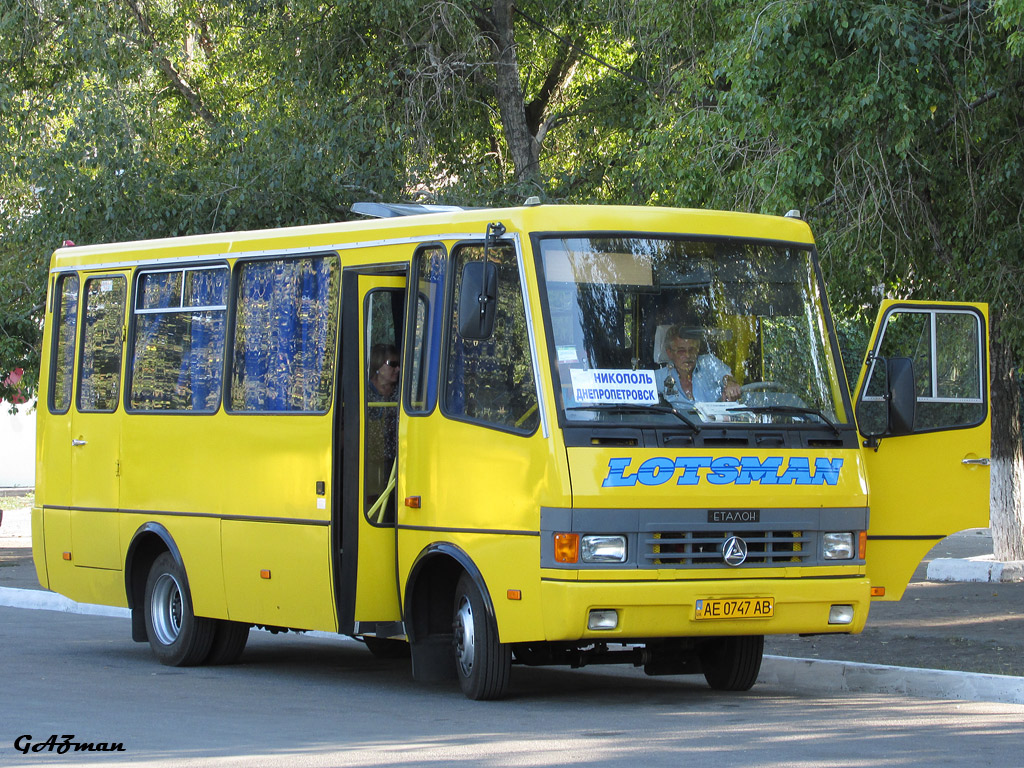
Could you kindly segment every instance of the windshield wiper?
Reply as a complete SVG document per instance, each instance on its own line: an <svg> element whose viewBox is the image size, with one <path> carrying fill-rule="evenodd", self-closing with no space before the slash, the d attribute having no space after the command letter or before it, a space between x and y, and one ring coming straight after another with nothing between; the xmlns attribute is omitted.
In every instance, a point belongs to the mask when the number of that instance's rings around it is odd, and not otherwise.
<svg viewBox="0 0 1024 768"><path fill-rule="evenodd" d="M742 406L728 409L731 411L748 412L758 414L780 414L803 415L815 416L831 429L837 437L842 435L838 425L831 420L819 409L799 406L783 405L765 405L763 406Z"/></svg>
<svg viewBox="0 0 1024 768"><path fill-rule="evenodd" d="M665 405L613 404L595 405L573 406L566 408L567 411L589 410L613 413L638 413L651 412L672 414L689 427L697 434L702 430L700 426L677 409L671 406Z"/></svg>

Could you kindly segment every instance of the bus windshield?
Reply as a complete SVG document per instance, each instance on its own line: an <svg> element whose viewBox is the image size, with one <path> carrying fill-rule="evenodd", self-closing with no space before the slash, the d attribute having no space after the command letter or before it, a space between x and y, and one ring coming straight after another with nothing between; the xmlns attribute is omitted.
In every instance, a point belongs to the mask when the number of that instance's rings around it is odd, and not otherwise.
<svg viewBox="0 0 1024 768"><path fill-rule="evenodd" d="M810 250L792 245L723 238L628 236L543 237L539 240L546 309L549 315L561 408L566 421L685 423L698 430L704 423L767 424L813 426L837 432L848 420Z"/></svg>

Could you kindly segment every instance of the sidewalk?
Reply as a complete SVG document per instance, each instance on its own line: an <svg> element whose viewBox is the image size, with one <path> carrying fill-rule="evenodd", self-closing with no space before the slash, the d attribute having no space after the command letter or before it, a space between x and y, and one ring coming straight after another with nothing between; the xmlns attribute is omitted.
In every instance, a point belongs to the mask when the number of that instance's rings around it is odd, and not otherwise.
<svg viewBox="0 0 1024 768"><path fill-rule="evenodd" d="M894 692L917 696L1007 701L1024 705L1024 583L944 582L929 580L929 564L942 559L965 560L993 553L988 529L974 529L951 536L935 546L917 570L901 602L873 602L865 630L860 635L794 636L767 636L761 683L803 690ZM23 590L40 590L31 556L30 509L13 507L10 499L0 497L0 508L5 510L0 532L0 604L25 604ZM55 610L94 610L59 598L37 596L32 603Z"/></svg>

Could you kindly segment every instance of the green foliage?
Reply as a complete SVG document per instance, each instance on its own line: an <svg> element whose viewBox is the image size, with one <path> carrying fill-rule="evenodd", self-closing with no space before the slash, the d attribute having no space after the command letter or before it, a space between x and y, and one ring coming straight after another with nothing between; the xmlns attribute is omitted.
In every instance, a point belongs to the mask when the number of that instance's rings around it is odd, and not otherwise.
<svg viewBox="0 0 1024 768"><path fill-rule="evenodd" d="M927 0L780 0L762 5L734 0L612 0L600 3L559 0L521 0L512 16L523 113L504 115L496 97L495 0L341 0L335 4L306 0L116 0L0 0L0 373L22 366L26 392L34 390L48 253L67 238L79 244L338 220L358 198L503 205L537 193L549 200L710 207L778 213L798 207L816 230L837 315L857 325L873 312L879 291L898 296L986 298L1004 309L1020 306L1024 145L1020 120L1024 3L1014 0L953 5ZM526 122L539 160L535 175L524 185L513 162L506 130L510 120ZM1024 352L1024 315L1003 311L1002 331Z"/></svg>

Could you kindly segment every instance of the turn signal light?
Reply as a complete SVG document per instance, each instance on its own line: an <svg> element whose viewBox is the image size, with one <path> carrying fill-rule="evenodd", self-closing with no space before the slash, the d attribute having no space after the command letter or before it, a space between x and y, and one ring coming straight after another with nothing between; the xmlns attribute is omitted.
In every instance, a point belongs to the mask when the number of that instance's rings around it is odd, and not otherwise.
<svg viewBox="0 0 1024 768"><path fill-rule="evenodd" d="M870 592L872 597L884 597L886 593L885 587L871 587Z"/></svg>
<svg viewBox="0 0 1024 768"><path fill-rule="evenodd" d="M556 562L571 564L577 563L579 559L579 535L574 533L556 533L554 536L554 557Z"/></svg>
<svg viewBox="0 0 1024 768"><path fill-rule="evenodd" d="M862 560L866 559L867 531L859 531L858 554L858 559Z"/></svg>

